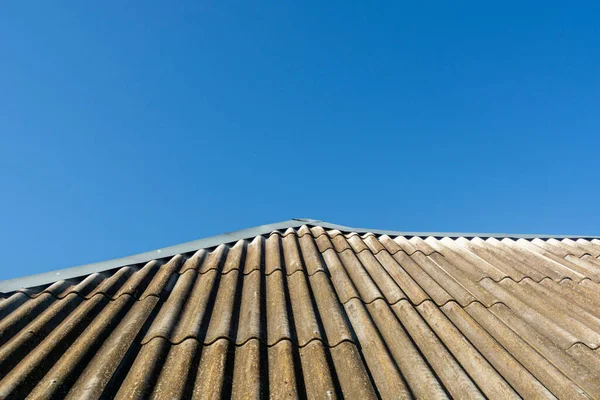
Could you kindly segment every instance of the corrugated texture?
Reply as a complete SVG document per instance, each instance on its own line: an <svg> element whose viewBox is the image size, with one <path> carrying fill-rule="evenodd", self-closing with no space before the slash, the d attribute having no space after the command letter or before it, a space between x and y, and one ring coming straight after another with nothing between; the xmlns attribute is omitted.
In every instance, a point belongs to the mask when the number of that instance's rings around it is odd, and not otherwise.
<svg viewBox="0 0 600 400"><path fill-rule="evenodd" d="M122 398L358 398L600 398L600 244L597 240L477 238L388 237L303 226L173 257L9 293L2 293L0 304L0 398Z"/></svg>

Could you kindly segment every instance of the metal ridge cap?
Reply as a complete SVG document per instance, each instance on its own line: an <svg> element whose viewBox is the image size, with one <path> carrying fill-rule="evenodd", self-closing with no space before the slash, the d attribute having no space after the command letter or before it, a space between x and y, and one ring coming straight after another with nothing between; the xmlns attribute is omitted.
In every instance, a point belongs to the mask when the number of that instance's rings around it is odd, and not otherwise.
<svg viewBox="0 0 600 400"><path fill-rule="evenodd" d="M155 259L159 259L215 246L265 234L277 230L299 227L303 225L318 222L314 220L300 219L292 219L284 221L238 230L166 247L123 257L44 272L0 281L0 293L8 293L23 288L29 288L51 283L61 280L66 280L129 265L144 263Z"/></svg>
<svg viewBox="0 0 600 400"><path fill-rule="evenodd" d="M144 263L155 259L159 259L212 247L269 233L273 231L299 227L303 225L318 226L329 229L336 229L343 232L372 233L381 235L400 236L434 237L438 238L445 237L455 238L462 237L499 238L548 239L552 238L561 239L565 238L600 239L600 236L580 235L551 235L529 234L483 233L426 232L407 232L391 230L356 228L327 222L320 220L304 218L294 218L289 220L242 229L183 243L123 257L35 274L0 281L0 293L8 293L23 288L29 288L52 283L57 281L70 279L129 265Z"/></svg>
<svg viewBox="0 0 600 400"><path fill-rule="evenodd" d="M574 239L600 239L600 236L588 235L563 235L541 234L521 234L499 233L445 232L424 232L404 231L360 228L352 227L330 223L325 221L311 220L321 227L347 232L366 233L372 233L381 235L400 236L433 237L439 238L443 237L456 238L460 237L471 238L475 237L486 238L498 238L533 239L537 238L542 239L563 239L567 238Z"/></svg>

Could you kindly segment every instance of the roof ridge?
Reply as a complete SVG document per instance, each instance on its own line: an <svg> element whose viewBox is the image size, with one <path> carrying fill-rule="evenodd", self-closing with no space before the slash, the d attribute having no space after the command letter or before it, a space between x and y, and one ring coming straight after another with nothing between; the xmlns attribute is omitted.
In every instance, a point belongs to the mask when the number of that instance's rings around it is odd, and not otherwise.
<svg viewBox="0 0 600 400"><path fill-rule="evenodd" d="M487 233L422 232L408 232L389 230L358 228L335 224L320 220L307 218L295 218L288 220L242 229L200 239L119 258L49 271L0 281L0 293L8 293L24 287L34 287L55 282L59 280L66 280L94 273L101 272L128 265L139 264L154 260L217 246L221 244L230 243L269 233L273 231L299 227L303 225L319 226L328 229L336 229L343 232L370 233L382 235L428 237L449 237L453 238L464 237L468 238L475 237L487 238L492 237L534 239L534 238L547 239L551 238L562 239L567 238L600 239L600 236L578 235L545 235L523 234Z"/></svg>

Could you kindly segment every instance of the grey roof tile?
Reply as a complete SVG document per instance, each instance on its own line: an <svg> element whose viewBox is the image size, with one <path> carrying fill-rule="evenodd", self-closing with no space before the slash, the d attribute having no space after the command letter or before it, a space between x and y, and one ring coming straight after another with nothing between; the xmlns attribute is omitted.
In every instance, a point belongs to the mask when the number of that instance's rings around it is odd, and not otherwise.
<svg viewBox="0 0 600 400"><path fill-rule="evenodd" d="M391 232L357 230L306 221L296 221L244 236L228 234L204 247L176 247L166 256L91 272L88 266L85 274L0 293L0 397L5 398L220 398L224 397L285 398L500 398L600 398L600 258L600 242L594 238L487 236L398 235Z"/></svg>

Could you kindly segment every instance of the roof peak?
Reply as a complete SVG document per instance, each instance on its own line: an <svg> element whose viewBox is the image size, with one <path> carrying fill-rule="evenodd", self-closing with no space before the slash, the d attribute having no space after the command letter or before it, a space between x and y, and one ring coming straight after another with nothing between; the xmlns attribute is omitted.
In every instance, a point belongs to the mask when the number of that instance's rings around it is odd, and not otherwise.
<svg viewBox="0 0 600 400"><path fill-rule="evenodd" d="M447 237L455 238L462 237L478 237L487 238L491 237L532 239L537 238L543 239L554 238L560 239L567 238L600 239L600 236L578 235L538 235L532 234L478 233L408 232L389 230L358 228L335 224L316 219L304 218L294 218L289 220L238 230L179 244L124 257L72 267L16 278L0 281L0 292L10 292L25 287L33 287L50 283L60 280L70 279L93 273L105 271L128 265L144 263L153 260L191 252L261 235L267 234L273 231L299 228L303 225L320 226L326 229L336 229L342 232L371 233L390 236Z"/></svg>

